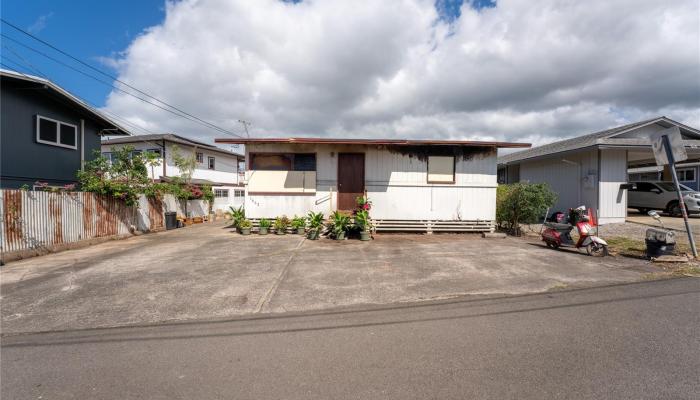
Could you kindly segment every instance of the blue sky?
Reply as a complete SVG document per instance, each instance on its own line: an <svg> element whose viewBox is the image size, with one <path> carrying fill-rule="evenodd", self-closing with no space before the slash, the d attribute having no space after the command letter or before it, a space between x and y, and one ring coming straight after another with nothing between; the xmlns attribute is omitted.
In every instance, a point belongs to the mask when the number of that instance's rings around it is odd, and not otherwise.
<svg viewBox="0 0 700 400"><path fill-rule="evenodd" d="M164 0L88 1L82 0L59 2L48 0L2 0L2 18L8 21L73 55L113 75L117 73L99 61L100 57L110 57L127 48L133 39L147 28L161 23L164 17ZM99 107L104 106L106 97L110 91L109 87L58 64L11 41L4 38L2 49L4 68L19 69L18 63L23 64L23 72L37 74L37 70L68 90ZM437 0L435 4L441 18L449 22L458 18L463 0ZM2 33L62 60L68 60L3 24ZM473 0L474 8L494 7L493 0ZM26 65L30 63L34 70Z"/></svg>
<svg viewBox="0 0 700 400"><path fill-rule="evenodd" d="M108 57L117 52L124 50L135 37L146 28L160 23L164 17L164 0L89 1L2 0L2 18L81 59L112 74L115 73L98 61L99 57ZM27 50L9 40L2 38L3 63L10 67L17 67L13 62L26 60L57 83L95 105L102 106L110 88ZM2 33L48 53L52 55L56 54L38 43L3 24ZM28 69L22 72L34 72Z"/></svg>

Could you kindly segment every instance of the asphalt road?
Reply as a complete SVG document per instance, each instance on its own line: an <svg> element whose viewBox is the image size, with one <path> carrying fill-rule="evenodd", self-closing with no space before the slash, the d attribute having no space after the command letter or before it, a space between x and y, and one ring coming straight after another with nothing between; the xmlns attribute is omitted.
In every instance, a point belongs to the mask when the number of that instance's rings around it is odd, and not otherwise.
<svg viewBox="0 0 700 400"><path fill-rule="evenodd" d="M315 313L277 315L221 321L195 322L164 325L7 336L2 338L1 394L3 399L139 399L380 399L698 399L700 385L700 279L688 278L501 298L464 298L447 301Z"/></svg>

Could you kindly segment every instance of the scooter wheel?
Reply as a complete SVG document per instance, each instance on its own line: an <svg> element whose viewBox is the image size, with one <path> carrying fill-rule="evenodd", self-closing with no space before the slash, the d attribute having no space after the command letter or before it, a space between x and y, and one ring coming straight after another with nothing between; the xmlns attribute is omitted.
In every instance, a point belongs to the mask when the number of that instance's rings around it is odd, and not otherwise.
<svg viewBox="0 0 700 400"><path fill-rule="evenodd" d="M589 255L595 257L603 257L608 255L608 251L607 246L594 242L592 242L586 246L586 250L588 254Z"/></svg>
<svg viewBox="0 0 700 400"><path fill-rule="evenodd" d="M554 249L558 249L559 245L558 244L554 242L546 241L547 248L548 247Z"/></svg>

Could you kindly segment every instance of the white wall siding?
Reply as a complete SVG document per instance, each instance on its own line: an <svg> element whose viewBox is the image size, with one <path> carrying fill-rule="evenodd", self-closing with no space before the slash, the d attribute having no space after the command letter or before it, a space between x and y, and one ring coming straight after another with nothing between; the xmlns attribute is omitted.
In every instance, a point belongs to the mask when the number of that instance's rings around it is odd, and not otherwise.
<svg viewBox="0 0 700 400"><path fill-rule="evenodd" d="M406 155L373 146L345 145L322 145L254 144L247 146L247 158L251 152L311 152L317 155L317 178L315 195L246 195L246 213L250 218L272 217L278 215L304 214L311 210L327 214L336 209L337 189L337 161L339 152L356 152L365 154L365 187L374 206L372 213L374 219L421 220L482 220L491 221L495 220L496 172L496 152L491 150L463 159L457 156L455 184L427 184L427 163L415 156ZM246 171L246 176L250 177L251 171Z"/></svg>
<svg viewBox="0 0 700 400"><path fill-rule="evenodd" d="M627 151L619 149L600 149L600 168L601 172L599 186L600 186L599 193L600 198L599 205L599 216L601 224L620 222L625 222L627 209L627 190L620 190L620 184L627 182Z"/></svg>
<svg viewBox="0 0 700 400"><path fill-rule="evenodd" d="M525 161L520 164L520 181L534 183L548 183L553 191L558 194L558 201L549 212L564 211L582 205L598 208L598 191L597 187L598 173L598 154L596 148L585 151L565 155L555 158L551 158L533 161ZM565 160L575 163L574 165L561 160Z"/></svg>

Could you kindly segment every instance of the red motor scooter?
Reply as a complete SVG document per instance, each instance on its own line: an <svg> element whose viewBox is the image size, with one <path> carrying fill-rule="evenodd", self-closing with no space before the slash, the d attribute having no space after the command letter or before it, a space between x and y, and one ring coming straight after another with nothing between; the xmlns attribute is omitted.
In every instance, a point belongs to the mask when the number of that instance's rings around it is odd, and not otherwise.
<svg viewBox="0 0 700 400"><path fill-rule="evenodd" d="M549 248L557 249L560 247L586 248L588 255L600 257L608 255L607 242L597 236L592 232L595 225L594 219L589 211L588 216L585 212L585 206L581 206L576 209L570 210L569 223L545 222L541 233L542 239ZM570 234L575 225L579 235L578 241L574 242Z"/></svg>

